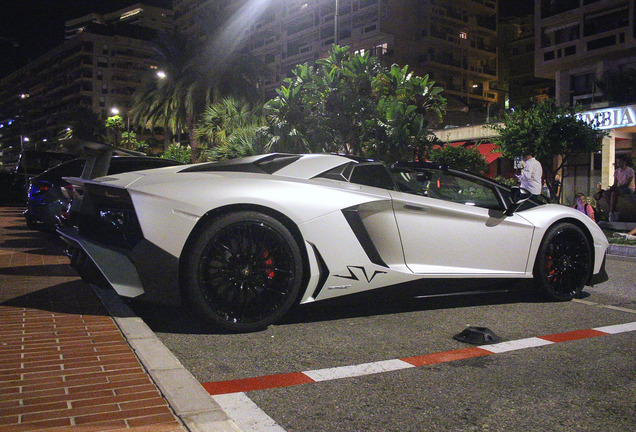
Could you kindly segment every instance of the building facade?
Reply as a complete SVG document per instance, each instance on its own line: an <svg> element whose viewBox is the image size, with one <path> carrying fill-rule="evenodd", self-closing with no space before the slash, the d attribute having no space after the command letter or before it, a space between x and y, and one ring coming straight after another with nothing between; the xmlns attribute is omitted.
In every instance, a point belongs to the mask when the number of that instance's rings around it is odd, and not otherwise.
<svg viewBox="0 0 636 432"><path fill-rule="evenodd" d="M513 16L502 19L499 26L500 78L502 87L507 89L508 100L506 100L506 108L524 108L534 102L540 102L554 97L554 80L535 76L534 69L535 58L534 29L534 14L520 16Z"/></svg>
<svg viewBox="0 0 636 432"><path fill-rule="evenodd" d="M611 134L604 139L602 151L597 154L581 155L565 167L564 188L565 201L570 202L574 193L580 191L586 194L596 189L598 182L605 189L613 183L614 159L621 154L636 156L635 143L636 126L626 119L630 116L629 107L611 100L602 92L597 83L606 73L625 71L636 69L636 10L633 0L537 0L535 4L535 76L555 80L555 97L558 102L584 106L583 119L600 118L606 122L603 128Z"/></svg>
<svg viewBox="0 0 636 432"><path fill-rule="evenodd" d="M257 56L266 66L269 73L264 82L270 96L297 64L310 63L325 56L332 44L347 45L354 50L370 52L386 64L407 65L418 74L429 74L462 108L468 107L485 117L488 106L500 102L499 93L490 88L490 83L497 80L497 0L217 0L174 0L175 27L198 37L209 37L226 43L220 45L219 51L245 50ZM463 122L467 117L463 108Z"/></svg>
<svg viewBox="0 0 636 432"><path fill-rule="evenodd" d="M171 10L137 4L105 15L93 14L67 22L66 41L52 50L30 62L25 66L0 80L0 143L3 147L47 148L46 142L58 135L68 113L80 107L88 109L103 119L110 115L110 110L116 107L124 116L132 101L133 94L143 83L144 77L153 66L151 40L156 37L156 32L172 27L172 14Z"/></svg>

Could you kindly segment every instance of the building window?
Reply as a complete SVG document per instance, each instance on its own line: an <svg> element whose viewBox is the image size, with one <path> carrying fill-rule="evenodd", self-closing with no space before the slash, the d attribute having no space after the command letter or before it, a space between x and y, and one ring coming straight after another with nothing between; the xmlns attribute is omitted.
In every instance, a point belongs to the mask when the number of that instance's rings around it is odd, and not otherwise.
<svg viewBox="0 0 636 432"><path fill-rule="evenodd" d="M589 73L574 75L570 76L570 91L575 95L581 95L592 94L594 91L594 80L595 76L593 72L587 72Z"/></svg>
<svg viewBox="0 0 636 432"><path fill-rule="evenodd" d="M541 17L545 18L572 10L578 8L580 5L579 0L541 0Z"/></svg>
<svg viewBox="0 0 636 432"><path fill-rule="evenodd" d="M616 37L617 36L613 35L611 36L603 37L587 43L587 48L589 51L606 47L616 45Z"/></svg>
<svg viewBox="0 0 636 432"><path fill-rule="evenodd" d="M628 8L625 7L606 14L593 16L586 16L584 23L584 36L590 36L629 26Z"/></svg>
<svg viewBox="0 0 636 432"><path fill-rule="evenodd" d="M371 32L375 30L376 30L376 25L374 24L370 26L364 28L363 32L366 33Z"/></svg>

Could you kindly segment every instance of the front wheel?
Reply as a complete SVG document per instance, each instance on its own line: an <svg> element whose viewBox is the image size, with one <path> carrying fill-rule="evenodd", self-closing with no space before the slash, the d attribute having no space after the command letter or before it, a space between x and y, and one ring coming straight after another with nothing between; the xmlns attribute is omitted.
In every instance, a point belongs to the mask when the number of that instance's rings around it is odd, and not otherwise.
<svg viewBox="0 0 636 432"><path fill-rule="evenodd" d="M534 269L535 284L549 299L559 301L567 301L580 296L592 270L592 255L589 241L581 229L573 224L565 222L554 225L548 230L539 249Z"/></svg>
<svg viewBox="0 0 636 432"><path fill-rule="evenodd" d="M301 288L303 267L301 251L294 237L282 223L270 216L252 211L243 211L225 215L208 222L185 253L182 274L186 294L195 308L217 326L233 332L246 332L260 330L277 321L293 306Z"/></svg>

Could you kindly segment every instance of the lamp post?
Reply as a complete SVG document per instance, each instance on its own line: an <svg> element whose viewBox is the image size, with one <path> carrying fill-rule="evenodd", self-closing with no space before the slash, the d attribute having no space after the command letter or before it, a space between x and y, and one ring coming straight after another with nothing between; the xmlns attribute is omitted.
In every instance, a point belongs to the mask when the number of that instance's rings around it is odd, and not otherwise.
<svg viewBox="0 0 636 432"><path fill-rule="evenodd" d="M334 23L334 45L338 45L339 22L339 10L338 12L339 6L339 0L335 0L335 4Z"/></svg>
<svg viewBox="0 0 636 432"><path fill-rule="evenodd" d="M20 148L20 160L23 160L22 168L24 180L24 187L26 190L22 191L28 194L29 176L27 170L29 164L26 159L25 148L25 142L29 142L29 138L24 136L24 109L23 105L30 95L27 93L23 93L19 96L21 101L19 105L19 126ZM27 195L23 195L24 198ZM20 173L15 173L18 175Z"/></svg>
<svg viewBox="0 0 636 432"><path fill-rule="evenodd" d="M118 123L119 123L116 118L117 116L118 118L120 110L116 107L112 107L110 110L112 117L109 118L107 122L107 128L109 123L110 124L113 130L114 140L114 146L117 147L118 145L118 132L119 127Z"/></svg>

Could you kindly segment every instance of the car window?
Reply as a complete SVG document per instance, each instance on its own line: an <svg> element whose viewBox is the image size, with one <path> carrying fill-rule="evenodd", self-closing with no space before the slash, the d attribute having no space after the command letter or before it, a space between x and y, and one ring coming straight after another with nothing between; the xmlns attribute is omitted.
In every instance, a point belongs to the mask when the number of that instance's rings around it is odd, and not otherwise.
<svg viewBox="0 0 636 432"><path fill-rule="evenodd" d="M476 178L458 175L454 173L435 169L419 168L415 169L407 168L396 168L391 171L400 191L461 204L499 210L503 210L503 206L496 191L496 186Z"/></svg>
<svg viewBox="0 0 636 432"><path fill-rule="evenodd" d="M56 182L60 182L63 177L80 177L86 160L80 159L73 159L75 160L68 161L46 171L38 176L37 177L38 179Z"/></svg>
<svg viewBox="0 0 636 432"><path fill-rule="evenodd" d="M349 178L349 182L358 184L386 189L395 190L395 184L387 169L383 164L377 163L370 163L368 164L361 164L353 166L352 172Z"/></svg>

